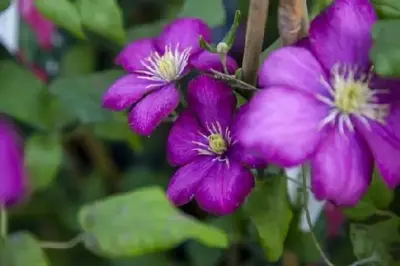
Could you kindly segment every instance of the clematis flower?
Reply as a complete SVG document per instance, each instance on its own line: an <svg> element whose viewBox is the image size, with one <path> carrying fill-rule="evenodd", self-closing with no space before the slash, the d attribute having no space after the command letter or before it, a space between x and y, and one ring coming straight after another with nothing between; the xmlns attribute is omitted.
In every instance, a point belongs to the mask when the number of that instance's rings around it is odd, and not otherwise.
<svg viewBox="0 0 400 266"><path fill-rule="evenodd" d="M301 40L296 46L282 48L274 52L264 63L260 72L259 83L264 89L255 96L242 120L239 140L245 147L259 153L268 161L286 167L290 167L310 161L312 172L312 188L317 200L328 199L339 205L355 205L367 190L371 180L375 160L377 166L386 183L393 189L400 183L400 89L400 82L393 80L384 80L374 74L368 55L372 43L370 30L377 17L369 0L337 0L312 21L308 39Z"/></svg>
<svg viewBox="0 0 400 266"><path fill-rule="evenodd" d="M179 206L187 203L194 197L201 208L213 214L222 215L231 213L238 208L249 194L254 186L254 179L250 171L245 165L253 167L261 167L265 166L264 162L258 158L244 151L243 147L238 144L236 140L237 122L246 108L246 104L235 115L236 99L229 87L206 76L201 76L190 82L188 92L188 102L189 106L179 117L173 126L168 137L167 150L168 161L171 165L180 167L170 181L167 193L169 198L174 204Z"/></svg>
<svg viewBox="0 0 400 266"><path fill-rule="evenodd" d="M20 139L9 122L3 118L1 118L0 123L0 166L2 170L2 174L0 176L0 206L9 206L14 204L21 200L24 194L25 188L25 182L24 159L21 139Z"/></svg>
<svg viewBox="0 0 400 266"><path fill-rule="evenodd" d="M115 82L104 95L102 106L118 112L133 106L129 116L129 122L132 130L141 135L150 135L155 128L160 124L162 120L175 110L179 103L180 95L175 82L183 77L190 69L208 70L212 68L216 70L221 70L222 66L218 55L203 51L199 45L199 34L207 41L211 43L211 30L203 21L193 18L180 18L169 24L157 38L138 40L126 46L116 59L116 63L122 66L129 74L122 77ZM233 73L238 67L233 59L227 58L227 68Z"/></svg>

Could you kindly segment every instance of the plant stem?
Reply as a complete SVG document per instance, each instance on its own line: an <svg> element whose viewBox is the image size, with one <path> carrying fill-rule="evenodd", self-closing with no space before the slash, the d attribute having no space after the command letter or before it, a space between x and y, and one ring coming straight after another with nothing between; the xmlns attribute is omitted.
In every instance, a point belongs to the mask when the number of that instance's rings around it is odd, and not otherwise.
<svg viewBox="0 0 400 266"><path fill-rule="evenodd" d="M303 203L306 216L307 223L310 229L310 233L314 242L314 243L320 254L323 259L328 266L335 266L328 258L324 252L317 239L313 231L313 227L310 213L308 209L308 199L307 182L307 178L306 174L307 170L305 166L303 164L302 168L302 172L303 190Z"/></svg>
<svg viewBox="0 0 400 266"><path fill-rule="evenodd" d="M280 35L282 42L285 46L294 44L298 40L308 35L309 25L309 18L306 0L280 0L280 3L278 11L278 22Z"/></svg>
<svg viewBox="0 0 400 266"><path fill-rule="evenodd" d="M6 206L0 206L0 237L5 240L7 236L8 228L8 222L7 211L5 207Z"/></svg>
<svg viewBox="0 0 400 266"><path fill-rule="evenodd" d="M78 236L74 238L69 241L65 242L52 242L44 241L40 242L40 247L43 249L70 249L78 245L82 240L82 235L78 235Z"/></svg>
<svg viewBox="0 0 400 266"><path fill-rule="evenodd" d="M259 67L259 59L262 47L264 37L265 25L267 18L268 8L269 4L269 0L250 0L249 13L247 22L245 42L245 46L242 69L243 69L243 80L247 83L251 85L256 85L258 69Z"/></svg>

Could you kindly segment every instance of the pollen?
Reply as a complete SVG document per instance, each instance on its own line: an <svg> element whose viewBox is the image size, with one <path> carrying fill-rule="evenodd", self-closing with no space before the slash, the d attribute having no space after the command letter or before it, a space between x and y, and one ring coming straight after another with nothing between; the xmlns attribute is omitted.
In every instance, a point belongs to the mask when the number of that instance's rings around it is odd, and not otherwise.
<svg viewBox="0 0 400 266"><path fill-rule="evenodd" d="M208 137L209 141L209 145L212 151L216 154L220 155L226 152L227 150L227 144L223 137L219 134L212 134Z"/></svg>

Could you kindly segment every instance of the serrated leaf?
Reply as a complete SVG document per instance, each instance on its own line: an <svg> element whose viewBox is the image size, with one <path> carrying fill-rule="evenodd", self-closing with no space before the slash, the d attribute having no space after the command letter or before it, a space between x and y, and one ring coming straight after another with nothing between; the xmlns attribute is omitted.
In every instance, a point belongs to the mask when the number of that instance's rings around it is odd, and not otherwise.
<svg viewBox="0 0 400 266"><path fill-rule="evenodd" d="M372 0L371 2L373 3L374 7L380 18L387 19L400 18L400 1L396 0Z"/></svg>
<svg viewBox="0 0 400 266"><path fill-rule="evenodd" d="M137 256L165 249L169 249L182 242L189 239L194 239L208 246L215 247L227 247L228 243L227 235L222 231L211 226L206 225L182 213L170 204L163 191L157 187L147 187L128 193L115 196L84 206L79 213L79 223L87 235L85 242L86 247L96 253L109 257L120 257Z"/></svg>
<svg viewBox="0 0 400 266"><path fill-rule="evenodd" d="M122 22L122 15L120 7L118 5L117 1L113 0L79 0L77 4L81 17L83 25L92 31L98 34L108 38L120 44L124 44L126 37Z"/></svg>
<svg viewBox="0 0 400 266"><path fill-rule="evenodd" d="M287 198L286 185L286 179L283 177L275 177L258 183L245 205L245 210L248 214L256 227L261 240L261 243L266 252L266 256L269 260L274 262L279 260L282 255L285 241L293 214Z"/></svg>
<svg viewBox="0 0 400 266"><path fill-rule="evenodd" d="M35 0L35 4L38 9L45 17L53 22L57 25L69 31L79 38L84 38L84 35L81 24L81 20L78 11L72 3L68 0Z"/></svg>
<svg viewBox="0 0 400 266"><path fill-rule="evenodd" d="M62 145L60 136L52 135L49 136L37 134L30 137L27 141L25 145L25 158L27 166L29 173L30 187L36 191L44 189L49 186L56 176L62 161Z"/></svg>
<svg viewBox="0 0 400 266"><path fill-rule="evenodd" d="M225 9L223 4L223 0L201 0L203 1L195 0L185 0L183 8L179 16L182 17L194 17L199 18L203 20L211 27L215 27L224 24L226 17Z"/></svg>
<svg viewBox="0 0 400 266"><path fill-rule="evenodd" d="M0 250L0 265L9 266L49 266L48 260L43 252L34 236L27 232L17 232L9 235L2 250Z"/></svg>
<svg viewBox="0 0 400 266"><path fill-rule="evenodd" d="M81 123L112 121L114 116L111 111L102 108L101 106L103 94L116 79L121 76L123 72L118 70L110 70L106 71L98 72L88 75L83 75L79 76L58 78L51 84L49 89L51 94L58 98L63 105L65 109L78 118Z"/></svg>

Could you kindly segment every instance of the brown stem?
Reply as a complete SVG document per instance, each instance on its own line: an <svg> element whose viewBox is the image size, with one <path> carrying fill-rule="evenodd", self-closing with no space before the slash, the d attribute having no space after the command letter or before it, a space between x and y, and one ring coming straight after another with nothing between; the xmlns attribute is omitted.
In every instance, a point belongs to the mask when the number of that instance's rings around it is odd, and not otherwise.
<svg viewBox="0 0 400 266"><path fill-rule="evenodd" d="M249 13L246 30L245 46L242 69L243 71L243 80L247 83L251 85L256 85L258 69L259 67L259 57L261 52L265 29L265 25L267 17L269 2L269 0L250 0Z"/></svg>
<svg viewBox="0 0 400 266"><path fill-rule="evenodd" d="M306 0L280 0L278 12L278 21L280 36L282 40L283 45L291 45L300 39L308 35L309 26L309 22L307 6Z"/></svg>

